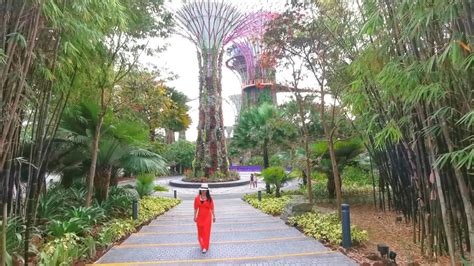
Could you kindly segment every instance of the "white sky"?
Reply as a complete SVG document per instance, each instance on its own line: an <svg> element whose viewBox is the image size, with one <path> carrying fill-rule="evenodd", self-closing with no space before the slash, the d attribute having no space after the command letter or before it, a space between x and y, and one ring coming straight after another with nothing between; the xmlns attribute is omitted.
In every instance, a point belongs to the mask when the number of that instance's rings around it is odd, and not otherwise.
<svg viewBox="0 0 474 266"><path fill-rule="evenodd" d="M169 86L173 87L187 95L189 99L195 99L187 104L191 107L189 113L192 119L192 123L186 133L186 139L190 141L195 141L197 137L198 111L199 102L198 99L198 66L196 50L195 46L188 40L178 35L174 35L165 40L155 40L150 42L150 46L168 43L168 47L166 51L153 57L145 57L141 63L154 65L161 69L166 69L174 74L178 75L178 78L167 83ZM234 73L223 64L222 71L222 86L224 126L233 126L236 114L234 109L230 103L229 95L240 94L241 90L240 81ZM230 2L242 9L248 10L250 8L259 7L263 7L267 10L281 10L287 0L225 0L226 3ZM290 77L286 71L279 71L277 74L277 82L285 85ZM181 4L182 0L173 0L170 5L172 9L178 8ZM283 96L281 92L278 96L278 103L284 102L289 93ZM304 86L310 86L316 84L308 80Z"/></svg>

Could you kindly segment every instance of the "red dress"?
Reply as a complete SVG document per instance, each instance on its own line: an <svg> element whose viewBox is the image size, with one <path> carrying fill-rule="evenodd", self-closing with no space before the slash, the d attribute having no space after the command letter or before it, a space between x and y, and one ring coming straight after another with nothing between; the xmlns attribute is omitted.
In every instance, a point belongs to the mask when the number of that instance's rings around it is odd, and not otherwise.
<svg viewBox="0 0 474 266"><path fill-rule="evenodd" d="M212 212L214 208L213 201L204 200L202 203L199 195L195 198L194 205L194 210L198 210L196 222L197 226L198 234L198 240L200 244L202 249L209 249L210 236L212 220Z"/></svg>

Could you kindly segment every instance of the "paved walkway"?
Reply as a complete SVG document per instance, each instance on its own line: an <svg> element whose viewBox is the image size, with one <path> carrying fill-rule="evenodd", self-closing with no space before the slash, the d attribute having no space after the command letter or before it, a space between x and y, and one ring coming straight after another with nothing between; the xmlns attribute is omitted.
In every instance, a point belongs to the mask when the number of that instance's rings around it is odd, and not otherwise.
<svg viewBox="0 0 474 266"><path fill-rule="evenodd" d="M119 246L114 247L95 264L110 265L226 265L232 264L249 265L357 265L352 260L340 253L329 250L313 239L305 236L294 228L286 225L277 217L272 217L264 214L239 199L216 199L215 204L217 221L212 228L210 249L207 254L201 254L197 239L196 227L193 221L193 208L191 200L184 200L181 204L155 220L148 226L143 227L138 233L133 234Z"/></svg>
<svg viewBox="0 0 474 266"><path fill-rule="evenodd" d="M244 194L251 193L255 193L259 190L265 190L265 184L263 180L259 179L257 183L257 188L252 188L248 185L234 187L224 188L211 188L211 193L216 199L220 199L241 198ZM184 199L193 199L198 193L197 189L189 188L178 188L169 186L169 181L175 179L180 179L184 176L173 176L171 177L162 177L158 178L155 182L156 185L167 187L170 190L167 192L156 192L155 195L169 197L173 197L173 190L176 190L179 198ZM282 190L289 190L298 189L298 179L294 179L285 184ZM239 172L241 180L250 180L250 172ZM134 184L135 181L127 183Z"/></svg>

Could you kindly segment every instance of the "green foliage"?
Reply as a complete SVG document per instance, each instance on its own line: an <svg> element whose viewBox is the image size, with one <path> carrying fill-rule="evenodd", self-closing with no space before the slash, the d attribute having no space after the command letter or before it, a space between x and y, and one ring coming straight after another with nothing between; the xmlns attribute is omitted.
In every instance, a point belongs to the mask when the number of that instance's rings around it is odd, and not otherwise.
<svg viewBox="0 0 474 266"><path fill-rule="evenodd" d="M270 215L277 216L281 214L283 210L287 203L291 200L291 196L287 195L284 195L280 197L276 198L270 195L266 194L262 196L262 201L259 201L255 194L248 194L244 196L244 200L254 207L261 210L265 213Z"/></svg>
<svg viewBox="0 0 474 266"><path fill-rule="evenodd" d="M278 166L282 167L283 166L283 162L281 158L278 154L275 154L271 156L269 164L271 165L269 166Z"/></svg>
<svg viewBox="0 0 474 266"><path fill-rule="evenodd" d="M154 191L161 192L168 192L169 190L168 188L163 186L157 185L156 186L155 184Z"/></svg>
<svg viewBox="0 0 474 266"><path fill-rule="evenodd" d="M276 197L280 197L280 189L282 185L283 184L288 181L291 176L287 175L284 168L279 166L274 166L263 170L261 174L264 178L265 182L269 183L274 185L276 189Z"/></svg>
<svg viewBox="0 0 474 266"><path fill-rule="evenodd" d="M66 216L70 218L71 219L79 219L81 223L84 228L90 227L103 221L106 219L105 211L103 208L99 207L92 206L90 207L84 207L80 206L82 207L72 207L72 209L68 210L66 214Z"/></svg>
<svg viewBox="0 0 474 266"><path fill-rule="evenodd" d="M246 165L255 166L263 166L263 157L261 156L252 156L246 163Z"/></svg>
<svg viewBox="0 0 474 266"><path fill-rule="evenodd" d="M343 198L346 202L353 203L365 203L373 201L372 195L373 191L372 185L372 181L369 174L364 170L355 166L346 166L342 175L342 186ZM330 196L327 189L327 174L322 172L312 172L313 183L313 187L312 187L314 198L317 202L333 202L333 200Z"/></svg>
<svg viewBox="0 0 474 266"><path fill-rule="evenodd" d="M278 108L273 105L265 103L257 107L251 108L240 114L240 118L234 130L233 143L234 146L242 149L252 149L257 148L261 149L261 154L267 154L270 145L283 144L295 138L297 133L295 127L290 123L284 119L283 114Z"/></svg>
<svg viewBox="0 0 474 266"><path fill-rule="evenodd" d="M130 148L127 153L123 155L120 159L120 165L126 170L130 172L139 174L146 173L163 174L167 172L166 165L166 161L159 155L153 152L140 148Z"/></svg>
<svg viewBox="0 0 474 266"><path fill-rule="evenodd" d="M313 213L306 213L302 215L294 217L289 217L289 224L302 228L305 234L313 237L320 241L327 242L333 245L339 246L342 242L342 228L341 223L338 218L336 214L323 214L317 213L311 212ZM368 236L367 232L358 228L354 225L351 225L351 233L352 241L355 245L359 245L363 242L368 240Z"/></svg>
<svg viewBox="0 0 474 266"><path fill-rule="evenodd" d="M7 259L9 265L12 265L12 257L19 257L21 253L23 246L23 236L25 229L22 219L19 217L13 217L8 220L6 236L6 245ZM2 233L2 225L2 221L0 221L0 233Z"/></svg>
<svg viewBox="0 0 474 266"><path fill-rule="evenodd" d="M139 218L136 222L129 217L123 218L104 217L102 209L97 207L85 208L79 207L66 212L72 217L67 220L54 220L48 223L48 238L53 238L43 246L40 256L41 265L71 265L73 261L82 258L92 258L96 250L96 246L107 247L131 233L135 232L137 227L160 215L180 203L180 200L175 199L151 197L145 197L140 201L139 212ZM112 198L120 194L125 194L128 198L121 198L130 201L135 196L124 189L116 189L110 193ZM102 204L109 204L118 203L117 198L111 200L109 199ZM98 233L89 235L93 227L99 227ZM118 213L123 216L123 211L115 211L111 213ZM131 203L126 207L131 208ZM116 210L117 207L113 207L112 210ZM122 207L118 205L118 209Z"/></svg>
<svg viewBox="0 0 474 266"><path fill-rule="evenodd" d="M194 159L195 148L196 150L195 144L185 140L179 140L167 146L166 145L166 149L163 155L168 163L168 165L173 167L180 166L182 170L192 168L192 162Z"/></svg>
<svg viewBox="0 0 474 266"><path fill-rule="evenodd" d="M146 196L140 200L139 211L138 223L143 223L150 220L155 218L155 217L164 213L175 206L180 203L180 200L167 198Z"/></svg>
<svg viewBox="0 0 474 266"><path fill-rule="evenodd" d="M154 184L155 176L152 174L142 174L137 177L136 184L136 189L141 199L145 196L149 195L153 192L154 188Z"/></svg>
<svg viewBox="0 0 474 266"><path fill-rule="evenodd" d="M55 238L60 238L64 236L69 233L76 235L80 233L87 233L93 228L87 224L79 218L70 218L66 220L51 220L47 225L47 234Z"/></svg>
<svg viewBox="0 0 474 266"><path fill-rule="evenodd" d="M99 246L107 247L119 240L123 237L131 233L135 232L135 224L133 220L129 219L124 220L120 219L114 219L104 225L103 229L100 232L98 236L98 242Z"/></svg>
<svg viewBox="0 0 474 266"><path fill-rule="evenodd" d="M86 254L87 248L82 243L81 238L73 233L67 233L62 237L55 239L44 246L39 256L40 260L39 265L54 265L63 266L72 265L75 259L81 258L82 256Z"/></svg>
<svg viewBox="0 0 474 266"><path fill-rule="evenodd" d="M78 207L83 205L86 191L83 187L76 188L72 187L67 189L65 189L57 184L54 184L40 199L37 214L40 222L47 221L52 219L56 219L61 216L64 216L65 210L72 207Z"/></svg>
<svg viewBox="0 0 474 266"><path fill-rule="evenodd" d="M129 189L121 187L112 187L109 192L109 196L106 201L101 202L101 206L105 211L108 217L114 217L121 218L130 217L131 213L131 208L133 200L138 200L139 196L138 192L134 189Z"/></svg>
<svg viewBox="0 0 474 266"><path fill-rule="evenodd" d="M359 167L349 165L344 168L341 178L342 176L342 183L343 187L346 186L354 185L361 186L371 186L372 184L372 180L369 173L363 169Z"/></svg>
<svg viewBox="0 0 474 266"><path fill-rule="evenodd" d="M144 148L145 144L148 140L148 130L139 123L132 121L115 119L110 116L106 116L102 127L97 164L97 169L104 169L108 167L123 169L127 172L136 174L147 173L157 173L161 174L166 172L166 163L161 156ZM82 103L68 107L62 118L58 136L56 140L58 147L52 155L55 163L51 164L50 170L59 172L63 171L67 174L71 174L77 177L82 177L86 175L88 167L90 164L90 153L89 151L92 140L92 134L95 130L97 122L97 116L99 112L99 105L92 103ZM104 178L99 175L98 178Z"/></svg>

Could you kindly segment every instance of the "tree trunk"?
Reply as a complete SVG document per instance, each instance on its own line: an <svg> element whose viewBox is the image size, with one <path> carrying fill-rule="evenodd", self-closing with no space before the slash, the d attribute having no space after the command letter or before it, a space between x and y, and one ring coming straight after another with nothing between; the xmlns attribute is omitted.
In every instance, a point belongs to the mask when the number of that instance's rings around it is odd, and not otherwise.
<svg viewBox="0 0 474 266"><path fill-rule="evenodd" d="M175 142L175 135L173 130L171 129L166 129L166 142L167 144L171 144Z"/></svg>
<svg viewBox="0 0 474 266"><path fill-rule="evenodd" d="M6 167L7 171L1 172L0 173L0 177L2 177L0 180L3 180L2 185L3 185L2 194L2 219L2 228L1 226L2 231L0 243L0 253L1 251L0 265L6 265L6 252L7 254L6 245L6 238L8 218L8 207L7 200L8 190L9 170L10 166ZM8 164L10 165L10 163L6 163Z"/></svg>
<svg viewBox="0 0 474 266"><path fill-rule="evenodd" d="M307 178L308 199L310 204L313 204L313 193L312 188L311 171L312 167L311 160L311 150L309 144L309 134L306 122L305 121L305 115L303 107L303 102L301 98L301 95L298 93L296 98L298 103L299 111L299 113L302 123L304 138L304 144L306 156L305 160L306 164L306 172L308 173Z"/></svg>
<svg viewBox="0 0 474 266"><path fill-rule="evenodd" d="M96 176L94 181L95 193L97 199L99 203L103 202L103 201L107 200L110 183L112 168L111 166L107 166L105 167L97 170L96 172Z"/></svg>
<svg viewBox="0 0 474 266"><path fill-rule="evenodd" d="M266 169L269 167L269 160L268 145L268 141L266 140L264 141L263 150L263 160L264 164L263 168ZM270 184L269 182L265 182L266 189L266 193L269 194L271 193Z"/></svg>
<svg viewBox="0 0 474 266"><path fill-rule="evenodd" d="M224 130L222 110L221 83L221 74L223 51L209 51L203 50L202 53L198 53L198 59L200 67L200 100L199 113L198 136L196 143L196 149L194 165L194 174L197 175L202 173L207 177L211 176L214 172L219 171L225 175L229 175L229 167L227 157L227 153Z"/></svg>
<svg viewBox="0 0 474 266"><path fill-rule="evenodd" d="M335 181L334 175L332 173L328 173L327 178L327 185L328 195L330 199L334 199L336 197Z"/></svg>
<svg viewBox="0 0 474 266"><path fill-rule="evenodd" d="M470 200L469 189L465 181L461 172L458 168L454 167L453 166L456 179L458 185L462 200L464 206L468 229L468 233L470 252L470 256L469 261L474 264L474 213L473 206ZM442 129L443 135L447 144L449 152L453 152L454 150L453 143L451 139L446 125L446 121L443 120L441 123L442 125Z"/></svg>
<svg viewBox="0 0 474 266"><path fill-rule="evenodd" d="M305 186L307 185L307 181L308 175L306 174L306 170L303 170L302 173L302 177L303 185Z"/></svg>
<svg viewBox="0 0 474 266"><path fill-rule="evenodd" d="M334 129L330 132L324 115L325 111L324 98L325 94L323 86L321 89L321 98L320 115L320 119L323 126L324 132L326 138L328 143L328 147L331 161L334 183L336 195L336 201L338 212L339 219L342 215L341 211L342 196L341 189L341 184L340 177L337 165L337 160L335 155L333 139L333 135Z"/></svg>
<svg viewBox="0 0 474 266"><path fill-rule="evenodd" d="M103 109L99 115L99 118L96 125L92 142L90 150L91 150L91 163L88 175L86 179L87 185L87 190L85 206L89 207L91 206L92 198L94 191L94 179L96 172L96 167L97 159L99 151L99 143L101 134L100 133L104 118L106 110Z"/></svg>
<svg viewBox="0 0 474 266"><path fill-rule="evenodd" d="M181 130L183 131L179 131L179 135L178 139L181 140L186 140L186 130Z"/></svg>
<svg viewBox="0 0 474 266"><path fill-rule="evenodd" d="M281 197L280 188L279 184L278 186L275 186L275 195L277 198Z"/></svg>

